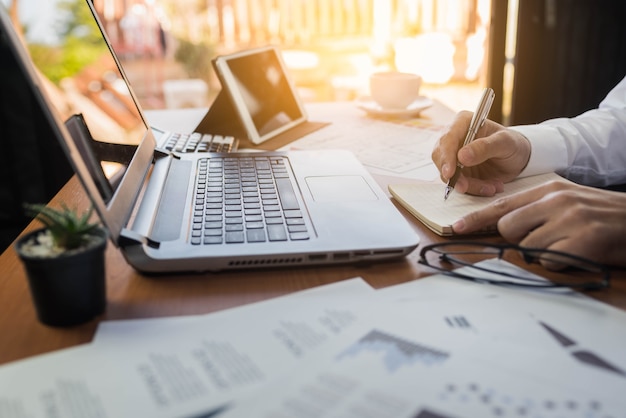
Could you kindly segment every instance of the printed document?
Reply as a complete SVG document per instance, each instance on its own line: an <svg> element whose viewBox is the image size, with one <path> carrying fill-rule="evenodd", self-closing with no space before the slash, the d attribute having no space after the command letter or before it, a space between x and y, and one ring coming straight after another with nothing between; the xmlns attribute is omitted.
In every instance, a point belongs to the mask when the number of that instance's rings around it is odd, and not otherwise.
<svg viewBox="0 0 626 418"><path fill-rule="evenodd" d="M330 124L289 144L286 148L295 149L344 149L353 152L359 161L366 166L372 174L427 180L438 178L438 173L431 159L431 152L436 141L444 131L445 127L422 120L391 121L368 117L352 103L336 102L316 106L312 104L308 106L312 120L331 123Z"/></svg>
<svg viewBox="0 0 626 418"><path fill-rule="evenodd" d="M534 416L549 417L589 417L622 416L626 410L626 360L623 349L626 345L626 313L571 291L547 291L514 289L475 283L438 275L378 291L377 305L378 317L372 319L372 328L336 351L331 357L313 359L285 378L240 401L220 417L321 417L434 418ZM489 260L497 269L523 271L503 261Z"/></svg>
<svg viewBox="0 0 626 418"><path fill-rule="evenodd" d="M175 417L203 416L223 407L294 369L352 331L360 323L359 310L352 306L354 301L367 302L369 295L375 295L374 290L361 279L353 279L230 310L182 319L166 319L161 333L158 320L147 320L146 331L142 331L142 321L130 321L120 326L107 326L107 335L96 342L0 366L0 417L5 418L39 418L62 417L66 418Z"/></svg>

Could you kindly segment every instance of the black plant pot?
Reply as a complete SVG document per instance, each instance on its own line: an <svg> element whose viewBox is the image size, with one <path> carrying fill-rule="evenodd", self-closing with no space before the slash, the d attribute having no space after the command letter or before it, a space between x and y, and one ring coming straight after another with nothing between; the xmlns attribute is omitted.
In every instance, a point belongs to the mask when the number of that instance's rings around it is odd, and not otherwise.
<svg viewBox="0 0 626 418"><path fill-rule="evenodd" d="M104 256L107 240L106 232L102 230L98 237L98 243L83 251L64 254L50 258L35 257L24 254L21 250L22 245L31 238L43 233L46 229L39 229L28 234L16 242L15 249L23 263L26 271L31 294L38 318L43 324L60 327L77 325L89 321L104 312L106 305L106 293Z"/></svg>

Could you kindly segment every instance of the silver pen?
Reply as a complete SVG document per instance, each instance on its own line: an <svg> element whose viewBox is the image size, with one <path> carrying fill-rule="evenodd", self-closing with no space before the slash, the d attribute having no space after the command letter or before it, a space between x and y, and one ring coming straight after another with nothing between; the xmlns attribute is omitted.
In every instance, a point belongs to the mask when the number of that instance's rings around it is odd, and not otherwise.
<svg viewBox="0 0 626 418"><path fill-rule="evenodd" d="M477 108L472 117L467 134L463 143L464 147L474 140L477 132L482 126L487 118L495 96L493 89L489 88L485 88ZM454 188L463 168L463 164L457 163L454 175L449 180L444 191L444 201L447 199Z"/></svg>

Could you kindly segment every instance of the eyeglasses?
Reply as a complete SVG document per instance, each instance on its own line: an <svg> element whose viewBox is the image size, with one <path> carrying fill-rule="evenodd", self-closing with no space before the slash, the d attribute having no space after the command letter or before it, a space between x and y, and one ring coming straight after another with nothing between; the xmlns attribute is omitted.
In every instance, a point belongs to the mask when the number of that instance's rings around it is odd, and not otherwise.
<svg viewBox="0 0 626 418"><path fill-rule="evenodd" d="M607 266L578 256L558 251L544 249L523 247L511 244L479 243L468 241L457 241L434 244L425 246L421 249L419 263L442 272L449 276L477 282L526 287L552 288L559 287L567 287L585 290L593 290L607 288L610 284L610 272ZM526 275L517 271L513 272L506 269L495 268L488 264L475 264L496 257L500 259L504 259L506 253L506 259L514 263L522 261L528 265L538 263L550 269L550 280L545 280L531 274Z"/></svg>

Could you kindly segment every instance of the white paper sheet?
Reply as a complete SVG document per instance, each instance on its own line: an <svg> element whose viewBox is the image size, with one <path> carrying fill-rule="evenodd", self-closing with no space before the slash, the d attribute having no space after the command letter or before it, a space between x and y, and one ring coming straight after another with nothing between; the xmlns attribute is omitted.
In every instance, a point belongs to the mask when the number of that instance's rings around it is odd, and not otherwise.
<svg viewBox="0 0 626 418"><path fill-rule="evenodd" d="M324 362L308 362L294 374L271 385L224 413L224 417L407 417L416 418L530 416L553 417L592 417L625 416L626 406L626 313L573 292L539 292L472 283L443 276L432 277L380 290L376 309L379 314L370 332L352 341ZM505 262L493 261L498 269L519 269Z"/></svg>
<svg viewBox="0 0 626 418"><path fill-rule="evenodd" d="M375 295L373 289L359 278L301 292L264 302L203 316L158 320L122 321L104 326L98 342L13 363L0 367L0 414L3 418L98 417L177 417L203 415L256 389L300 365L305 361L350 332L359 324L359 311L351 306L353 301L367 302L369 295Z"/></svg>
<svg viewBox="0 0 626 418"><path fill-rule="evenodd" d="M369 171L375 174L425 180L431 180L440 177L432 161L431 153L436 140L441 136L445 128L419 119L388 121L367 116L352 102L334 102L316 106L312 104L307 106L311 120L331 123L325 127L293 142L284 148L293 149L345 149L353 152L359 161L367 167Z"/></svg>

